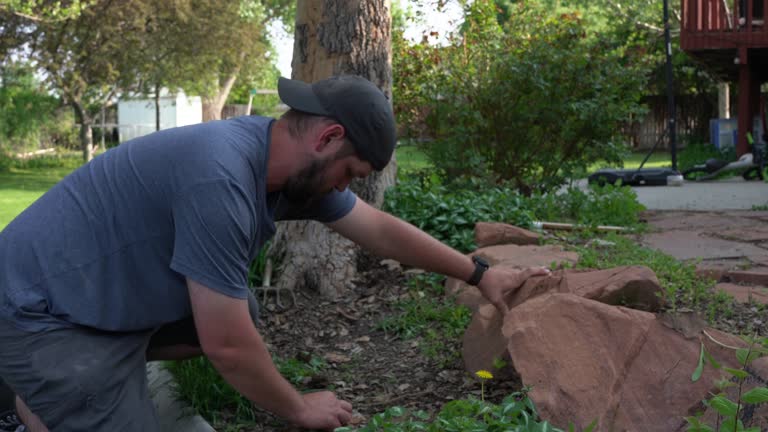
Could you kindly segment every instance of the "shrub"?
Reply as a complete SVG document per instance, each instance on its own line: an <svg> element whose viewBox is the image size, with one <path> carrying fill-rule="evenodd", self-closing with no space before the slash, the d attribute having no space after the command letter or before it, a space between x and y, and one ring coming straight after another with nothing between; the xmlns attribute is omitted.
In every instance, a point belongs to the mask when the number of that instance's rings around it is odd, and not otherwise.
<svg viewBox="0 0 768 432"><path fill-rule="evenodd" d="M593 162L603 160L618 163L624 148L619 131L625 122L643 111L639 103L648 67L635 60L631 52L597 36L587 37L586 28L577 14L552 16L547 9L532 2L520 2L503 28L497 24L494 1L478 0L470 5L462 35L448 47L405 46L395 83L397 112L406 129L418 129L410 118L420 120L433 140L423 142L424 150L433 163L452 179L466 175L504 181L524 193L552 190Z"/></svg>
<svg viewBox="0 0 768 432"><path fill-rule="evenodd" d="M387 191L384 209L413 224L443 242L462 252L469 252L475 249L474 236L474 226L477 221L496 221L508 223L523 227L529 227L532 220L523 198L516 192L504 187L482 187L478 185L450 188L442 184L436 175L426 178L412 178Z"/></svg>
<svg viewBox="0 0 768 432"><path fill-rule="evenodd" d="M0 137L10 151L20 151L39 148L55 144L59 141L69 141L72 137L74 125L70 110L59 111L60 102L57 98L50 96L34 76L34 71L31 66L17 63L12 63L0 70L0 80L2 84L0 88Z"/></svg>
<svg viewBox="0 0 768 432"><path fill-rule="evenodd" d="M586 192L573 186L559 193L538 194L530 198L531 207L537 219L548 221L560 221L573 222L589 226L606 225L615 225L629 227L636 227L640 225L639 214L646 208L637 201L637 194L630 187L607 184L603 186L592 185Z"/></svg>

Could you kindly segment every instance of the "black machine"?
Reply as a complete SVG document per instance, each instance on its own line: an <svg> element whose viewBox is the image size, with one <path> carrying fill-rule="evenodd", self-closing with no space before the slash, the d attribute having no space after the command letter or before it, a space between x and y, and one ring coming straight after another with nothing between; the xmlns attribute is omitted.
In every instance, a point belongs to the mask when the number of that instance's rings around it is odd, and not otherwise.
<svg viewBox="0 0 768 432"><path fill-rule="evenodd" d="M678 171L667 168L643 168L641 169L603 169L595 172L588 177L589 184L596 184L602 186L606 184L617 184L619 181L622 185L637 186L665 186L673 182L669 178L676 179L680 174Z"/></svg>

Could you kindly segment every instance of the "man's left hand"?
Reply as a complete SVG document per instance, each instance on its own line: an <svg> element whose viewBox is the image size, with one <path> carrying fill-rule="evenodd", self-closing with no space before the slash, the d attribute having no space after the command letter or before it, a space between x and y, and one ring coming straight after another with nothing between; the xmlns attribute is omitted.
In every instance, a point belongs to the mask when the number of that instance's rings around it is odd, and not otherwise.
<svg viewBox="0 0 768 432"><path fill-rule="evenodd" d="M547 268L541 267L533 267L522 270L516 270L500 267L491 267L486 271L477 287L484 297L494 305L500 313L503 318L508 311L508 307L504 299L507 293L517 289L523 285L528 278L536 276L546 276L551 273Z"/></svg>

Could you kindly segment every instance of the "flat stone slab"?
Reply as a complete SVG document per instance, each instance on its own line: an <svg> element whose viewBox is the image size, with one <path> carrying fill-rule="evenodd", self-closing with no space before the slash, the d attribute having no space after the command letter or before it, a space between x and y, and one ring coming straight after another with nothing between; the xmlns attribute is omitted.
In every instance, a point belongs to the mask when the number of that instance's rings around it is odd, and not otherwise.
<svg viewBox="0 0 768 432"><path fill-rule="evenodd" d="M740 303L749 303L750 301L763 304L768 304L768 287L743 286L731 283L720 283L716 285L716 289L722 290L733 296L736 301Z"/></svg>
<svg viewBox="0 0 768 432"><path fill-rule="evenodd" d="M729 229L716 233L717 236L724 238L754 243L759 242L768 241L768 223L764 226L752 227L741 227Z"/></svg>
<svg viewBox="0 0 768 432"><path fill-rule="evenodd" d="M705 259L733 259L745 257L751 261L762 260L768 258L768 250L746 243L710 237L693 231L672 230L661 233L653 233L642 237L642 243L647 246L664 252L678 259L685 260L698 258Z"/></svg>
<svg viewBox="0 0 768 432"><path fill-rule="evenodd" d="M749 212L729 212L719 213L695 211L673 211L655 212L651 211L643 214L649 224L658 229L665 230L690 230L721 231L731 229L735 227L746 227L755 226L755 222L752 216Z"/></svg>
<svg viewBox="0 0 768 432"><path fill-rule="evenodd" d="M725 275L730 281L739 283L757 285L768 287L768 267L754 267L746 270L736 270L730 271Z"/></svg>

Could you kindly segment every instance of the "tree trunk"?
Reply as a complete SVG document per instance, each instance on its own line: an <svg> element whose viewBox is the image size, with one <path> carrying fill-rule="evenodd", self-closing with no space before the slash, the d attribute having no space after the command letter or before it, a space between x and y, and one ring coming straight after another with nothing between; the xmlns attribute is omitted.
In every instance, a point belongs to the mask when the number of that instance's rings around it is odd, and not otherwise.
<svg viewBox="0 0 768 432"><path fill-rule="evenodd" d="M225 81L219 89L217 94L212 97L203 99L203 121L205 122L215 120L220 120L222 111L229 94L238 76L239 68L236 69Z"/></svg>
<svg viewBox="0 0 768 432"><path fill-rule="evenodd" d="M367 78L379 87L391 99L391 0L298 0L292 69L292 77L309 83L340 74L355 74ZM329 298L343 297L356 275L359 250L355 245L316 221L279 222L277 234L273 243L272 254L282 257L282 269L277 282L278 287L292 289L306 287L317 290ZM377 207L382 206L385 189L395 183L396 166L394 159L381 174L377 172L365 179L353 181L351 188L360 198Z"/></svg>
<svg viewBox="0 0 768 432"><path fill-rule="evenodd" d="M161 122L160 99L160 93L161 87L159 83L156 83L155 86L155 96L154 94L156 125L156 131L159 131L161 128Z"/></svg>
<svg viewBox="0 0 768 432"><path fill-rule="evenodd" d="M93 159L94 153L92 130L93 119L90 118L82 104L78 102L72 102L72 105L75 111L78 123L80 124L80 130L79 135L83 157L83 161L87 162Z"/></svg>

